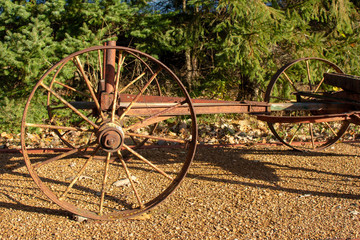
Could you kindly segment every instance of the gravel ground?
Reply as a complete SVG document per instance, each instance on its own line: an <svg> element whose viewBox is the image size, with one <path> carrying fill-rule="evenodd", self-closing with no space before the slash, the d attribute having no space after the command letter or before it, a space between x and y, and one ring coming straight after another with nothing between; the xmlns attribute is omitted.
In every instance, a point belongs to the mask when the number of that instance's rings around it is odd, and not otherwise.
<svg viewBox="0 0 360 240"><path fill-rule="evenodd" d="M27 172L20 154L1 154L0 169L0 239L353 239L360 238L360 154L360 144L341 143L321 153L301 153L277 146L261 146L257 145L233 148L227 147L218 148L202 147L198 149L194 162L184 182L168 199L146 215L136 219L105 222L92 221L76 222L70 214L49 201L37 188Z"/></svg>

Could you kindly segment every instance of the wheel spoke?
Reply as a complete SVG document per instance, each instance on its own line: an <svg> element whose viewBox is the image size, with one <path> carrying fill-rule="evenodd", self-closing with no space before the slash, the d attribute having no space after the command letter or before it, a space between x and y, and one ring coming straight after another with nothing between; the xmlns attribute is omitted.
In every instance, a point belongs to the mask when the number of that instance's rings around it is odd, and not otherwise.
<svg viewBox="0 0 360 240"><path fill-rule="evenodd" d="M150 79L141 90L138 94L132 101L126 109L122 114L119 119L119 121L121 121L127 113L127 112L131 110L132 107L138 100L151 83L156 77L161 70L161 68L160 67L154 75L153 73L153 75Z"/></svg>
<svg viewBox="0 0 360 240"><path fill-rule="evenodd" d="M87 159L83 166L75 177L72 181L68 186L67 188L59 198L59 200L63 200L64 199L66 195L70 190L73 186L78 180L86 168L87 166L93 158L98 151L100 147L101 146L97 146L97 147L94 151L92 155Z"/></svg>
<svg viewBox="0 0 360 240"><path fill-rule="evenodd" d="M60 138L64 137L64 136L70 132L72 131L70 130L68 130L66 131L61 134L60 133Z"/></svg>
<svg viewBox="0 0 360 240"><path fill-rule="evenodd" d="M307 61L304 62L306 62L307 74L309 83L310 91L312 91L312 86L311 81L312 83L310 69L309 63L308 59Z"/></svg>
<svg viewBox="0 0 360 240"><path fill-rule="evenodd" d="M68 102L64 99L58 94L51 89L43 83L41 81L40 85L46 89L46 90L50 92L57 98L62 102L69 108L72 110L81 117L89 123L96 128L98 128L98 125L93 122L84 115L74 107Z"/></svg>
<svg viewBox="0 0 360 240"><path fill-rule="evenodd" d="M28 127L34 127L50 129L54 129L67 130L72 131L89 132L93 132L93 130L82 128L71 127L61 126L50 125L42 124L26 123L24 124Z"/></svg>
<svg viewBox="0 0 360 240"><path fill-rule="evenodd" d="M131 177L131 175L123 158L120 151L117 151L118 156L121 162L131 185L133 189L135 195L139 204L140 208L144 208L144 206L141 199L139 195L136 187L134 182Z"/></svg>
<svg viewBox="0 0 360 240"><path fill-rule="evenodd" d="M90 136L87 144L89 144L93 135L95 131L94 130L84 129L85 131L90 132L91 132L91 136ZM80 119L80 120L74 123L73 125L78 126L83 122L85 121L84 119ZM72 131L70 130L68 130L66 131L58 136L60 136L61 139L63 137L70 132ZM91 113L86 116L88 117L93 113Z"/></svg>
<svg viewBox="0 0 360 240"><path fill-rule="evenodd" d="M99 215L102 215L103 213L103 208L105 193L106 189L106 185L108 173L109 166L111 155L110 151L107 155L105 166L104 175L102 185L101 193L100 204Z"/></svg>
<svg viewBox="0 0 360 240"><path fill-rule="evenodd" d="M318 85L317 86L315 90L314 91L315 94L320 88L320 87L323 83L325 78L323 76L322 79ZM328 69L327 71L326 69L326 73L329 73L330 69Z"/></svg>
<svg viewBox="0 0 360 240"><path fill-rule="evenodd" d="M336 137L338 136L334 129L332 128L328 122L324 122L324 123Z"/></svg>
<svg viewBox="0 0 360 240"><path fill-rule="evenodd" d="M169 112L177 108L187 102L185 101L178 103L177 104L159 112L137 123L126 128L123 129L126 130L135 130L137 129L145 126L154 123L152 120L153 120L160 116L160 115L164 115L164 114ZM158 118L161 120L162 120L162 118ZM167 116L166 118L168 118Z"/></svg>
<svg viewBox="0 0 360 240"><path fill-rule="evenodd" d="M78 126L83 122L86 120L84 119L80 119L80 120L73 123L73 125ZM86 117L90 117L93 113L91 112L87 115L86 116ZM95 131L90 131L93 132Z"/></svg>
<svg viewBox="0 0 360 240"><path fill-rule="evenodd" d="M91 96L87 94L77 90L76 89L65 84L58 81L54 80L54 84L55 83L64 87L75 92L80 94L81 95L86 97L91 98Z"/></svg>
<svg viewBox="0 0 360 240"><path fill-rule="evenodd" d="M342 73L341 69L334 64L324 59L318 58L301 58L287 64L280 68L272 78L266 91L264 99L267 102L284 103L291 102L307 102L316 100L315 93L322 94L332 87L326 84L323 74L327 72L335 72ZM346 132L349 122L332 118L329 122L309 122L303 125L299 125L299 123L277 123L267 122L271 131L281 142L290 147L297 150L313 151L322 149L332 145ZM305 107L302 111L297 111L290 109L281 109L284 115L288 117L295 116L294 113L298 113L301 117L331 114L333 109L325 108L314 109ZM300 145L294 144L295 139L299 139ZM292 125L291 133L296 129L295 133L291 136L289 130ZM272 114L277 117L277 112ZM291 92L291 95L286 93Z"/></svg>
<svg viewBox="0 0 360 240"><path fill-rule="evenodd" d="M298 92L297 88L295 87L294 83L289 77L286 73L285 70L283 73L286 78L290 83L296 92Z"/></svg>
<svg viewBox="0 0 360 240"><path fill-rule="evenodd" d="M153 164L148 160L135 151L125 144L123 146L130 152L139 158L139 159L143 161L154 169L167 178L171 180L172 180L174 179L162 170Z"/></svg>
<svg viewBox="0 0 360 240"><path fill-rule="evenodd" d="M193 158L196 149L197 131L195 111L188 94L180 80L171 70L158 60L137 50L115 45L114 41L102 46L96 46L73 53L52 66L40 79L31 93L25 105L21 131L21 143L25 162L31 176L44 194L61 207L75 214L89 219L106 220L129 218L147 211L159 204L175 190L185 176ZM29 130L40 130L55 133L54 147L68 147L65 151L45 156L40 159L37 155L29 154L27 141L31 140L28 135ZM192 126L178 136L174 134L158 133L161 121L174 117L175 112L190 115L188 121ZM148 142L152 144L161 140L177 146L182 149L169 149L156 155L141 148ZM32 121L35 111L47 112L47 119L43 121ZM105 75L108 53L115 57L111 61L111 78ZM42 137L39 141L40 146L48 146L48 139ZM144 131L125 130L130 126ZM107 79L112 81L110 88ZM141 180L137 183L135 176ZM38 96L45 96L40 100ZM117 179L118 175L124 178Z"/></svg>
<svg viewBox="0 0 360 240"><path fill-rule="evenodd" d="M101 112L101 108L97 98L93 90L90 82L83 68L80 60L78 56L76 56L75 59L77 64L75 64L79 69L83 77L93 99L100 114L103 120L105 117L102 111Z"/></svg>
<svg viewBox="0 0 360 240"><path fill-rule="evenodd" d="M300 123L298 127L295 131L292 137L289 142L289 144L291 144L297 135L298 131L300 130L303 125L303 123Z"/></svg>
<svg viewBox="0 0 360 240"><path fill-rule="evenodd" d="M141 79L145 74L145 72L144 72L139 75L139 76L129 83L129 84L119 91L119 94L125 91L126 90L137 81Z"/></svg>
<svg viewBox="0 0 360 240"><path fill-rule="evenodd" d="M315 93L319 90L321 85L323 82L325 78L323 77L322 79L314 91L314 93Z"/></svg>
<svg viewBox="0 0 360 240"><path fill-rule="evenodd" d="M115 114L117 102L118 93L118 89L120 80L120 74L121 68L125 60L125 56L122 56L122 51L120 51L119 56L118 66L117 70L116 81L114 96L112 111L111 120L113 123L115 120Z"/></svg>
<svg viewBox="0 0 360 240"><path fill-rule="evenodd" d="M59 155L49 159L43 162L36 163L31 166L35 169L40 167L44 165L55 161L60 160L66 157L81 151L84 149L86 149L91 146L95 144L95 142L90 143L82 147L73 149L67 152L63 153Z"/></svg>
<svg viewBox="0 0 360 240"><path fill-rule="evenodd" d="M137 137L151 139L160 140L164 140L164 141L180 143L185 144L190 142L185 140L180 139L176 139L163 137L148 135L133 133L127 132L126 135Z"/></svg>
<svg viewBox="0 0 360 240"><path fill-rule="evenodd" d="M84 151L86 152L90 146L94 144L96 142L98 141L96 141L92 143L91 141L93 137L95 134L95 132L91 132L91 133L88 139L86 146L87 146Z"/></svg>
<svg viewBox="0 0 360 240"><path fill-rule="evenodd" d="M139 125L136 126L136 128L132 126L130 127L132 128L123 128L124 131L130 130L134 130L144 127L148 126L152 124L167 120L168 119L172 117L173 116L165 116L163 117L157 117L150 120L145 121L143 122L139 122Z"/></svg>
<svg viewBox="0 0 360 240"><path fill-rule="evenodd" d="M315 145L313 131L313 124L311 123L310 122L309 127L311 138L312 145L313 149L315 149Z"/></svg>
<svg viewBox="0 0 360 240"><path fill-rule="evenodd" d="M139 144L139 140L138 142L133 136L130 136L130 137L135 145L138 145Z"/></svg>

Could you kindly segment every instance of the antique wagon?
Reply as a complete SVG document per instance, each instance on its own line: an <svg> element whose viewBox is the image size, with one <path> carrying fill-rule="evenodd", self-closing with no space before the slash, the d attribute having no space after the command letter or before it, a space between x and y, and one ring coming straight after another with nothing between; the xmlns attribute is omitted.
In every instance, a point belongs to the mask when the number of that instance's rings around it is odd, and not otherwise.
<svg viewBox="0 0 360 240"><path fill-rule="evenodd" d="M294 61L281 68L270 81L263 102L244 102L192 99L179 79L169 68L155 58L134 49L117 46L115 42L109 42L103 46L96 46L71 54L50 68L39 80L29 97L25 107L21 130L21 145L26 165L32 177L41 190L53 201L63 208L75 214L94 219L106 220L128 218L145 212L160 203L174 191L185 177L195 154L197 143L197 129L196 114L235 113L247 113L256 115L259 119L267 122L271 130L280 141L296 150L315 151L329 146L337 141L346 131L351 122L358 123L360 118L358 113L360 85L357 77L344 75L341 69L329 61L318 58L305 58ZM63 148L62 152L37 155L30 152L28 134L35 131L41 135L52 133L51 138L41 138L42 146L54 148ZM45 112L46 117L36 118L35 110ZM168 147L157 149L160 143ZM183 127L179 130L179 123L183 123Z"/></svg>

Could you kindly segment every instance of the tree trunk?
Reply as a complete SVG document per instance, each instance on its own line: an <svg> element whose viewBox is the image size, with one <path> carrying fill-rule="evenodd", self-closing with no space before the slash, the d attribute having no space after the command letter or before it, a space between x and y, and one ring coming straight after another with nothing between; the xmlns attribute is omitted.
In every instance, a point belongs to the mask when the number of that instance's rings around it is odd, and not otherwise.
<svg viewBox="0 0 360 240"><path fill-rule="evenodd" d="M257 100L256 98L259 91L259 87L256 82L251 80L248 76L244 75L241 74L241 82L239 85L238 93L236 101L244 101L246 100L251 101Z"/></svg>
<svg viewBox="0 0 360 240"><path fill-rule="evenodd" d="M191 57L191 51L190 49L186 49L185 52L185 56L186 64L185 62L186 68L186 81L188 85L188 89L189 93L191 91L192 83L192 70L193 72Z"/></svg>

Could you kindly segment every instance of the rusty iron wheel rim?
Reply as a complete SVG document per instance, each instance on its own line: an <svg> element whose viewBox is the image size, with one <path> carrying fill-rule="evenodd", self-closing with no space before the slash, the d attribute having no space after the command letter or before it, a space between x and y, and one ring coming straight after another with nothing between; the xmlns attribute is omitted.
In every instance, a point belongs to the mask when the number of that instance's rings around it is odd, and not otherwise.
<svg viewBox="0 0 360 240"><path fill-rule="evenodd" d="M94 219L108 220L128 218L145 212L162 202L177 188L184 178L190 166L196 150L197 136L197 130L196 117L190 97L182 83L172 71L158 60L142 52L129 48L114 46L95 46L72 54L62 60L49 69L42 77L33 89L26 103L22 120L21 133L21 145L25 162L31 176L42 191L53 201L61 207L75 214ZM177 154L183 158L174 160L169 164L167 159L157 159L155 154L147 153L140 148L146 141L139 142L128 146L124 139L137 138L144 140L144 136L135 132L136 128L130 129L136 124L140 130L146 127L146 124L133 123L138 118L130 116L132 110L129 103L122 111L129 109L128 113L122 114L109 109L100 114L97 107L97 116L93 116L87 109L74 107L79 113L75 113L81 118L90 120L77 125L71 126L71 121L59 123L62 118L66 119L68 112L73 115L75 111L71 109L75 103L68 104L73 97L71 94L67 95L65 88L74 87L70 84L65 87L54 87L56 81L61 79L60 75L67 76L67 71L71 72L74 67L86 72L80 82L85 82L85 75L91 71L84 68L92 69L92 60L85 60L89 57L113 49L117 55L117 65L124 76L130 76L130 73L141 75L142 81L132 79L135 83L128 83L136 92L135 84L140 93L140 87L145 88L139 99L147 100L146 91L150 92L159 87L165 80L174 88L181 99L181 103L173 102L177 104L174 108L178 105L187 110L189 129L189 136L157 136L154 129L147 132L152 137L145 137L146 140L151 139L153 143L159 140L181 144L182 148ZM56 134L67 131L77 131L86 132L88 139L86 144L74 144L70 141L64 145L73 147L65 157L62 152L60 159L53 156L47 156L42 162L38 162L27 152L27 133L29 128L51 129L56 130ZM99 177L95 179L100 187L100 194L88 186L82 187L79 182L81 168L76 168L75 184L69 187L74 179L67 182L63 179L48 179L49 174L47 167L53 171L60 169L61 165L51 166L63 161L73 158L87 171L87 163L96 165L102 163L102 181ZM54 114L49 115L50 120L47 124L30 122L32 108L37 102L37 96L42 95L51 95L54 99L46 99L44 104L45 108L53 107L65 112L64 116ZM113 122L118 121L118 127L111 129L111 135L116 131L122 142L110 151L104 151L97 140L97 135L103 136L104 131L98 131L102 123L109 119ZM110 179L114 180L112 169L116 167L122 170L122 176L129 179L132 203L129 199L123 200L125 190L117 190L120 197L116 198L110 192ZM158 174L152 181L154 182L158 179L165 178L164 183L157 189L152 189L143 182L139 179L139 186L130 178L132 170L135 176L139 171L135 164L141 166L147 175ZM81 187L85 190L89 190L94 198L100 199L100 203L94 203L100 209L90 208L77 203L85 200L76 200L72 197L81 192ZM131 153L133 160L127 161L122 157L121 152L126 151ZM149 105L153 115L157 110L148 102L141 103ZM152 126L167 120L170 117L164 117L165 120L157 120ZM141 117L141 121L147 121L151 114ZM113 139L106 138L111 147ZM66 163L64 169L70 168ZM117 209L115 203L121 205ZM157 95L162 98L162 92ZM140 189L144 193L137 193ZM124 57L123 63L119 60ZM159 114L153 118L161 117ZM61 103L66 106L61 108ZM142 69L142 73L136 72ZM134 100L136 106L138 100ZM58 119L52 119L54 115ZM144 87L147 83L149 87ZM64 176L59 176L65 178L66 170Z"/></svg>
<svg viewBox="0 0 360 240"><path fill-rule="evenodd" d="M316 151L321 150L330 146L335 143L341 138L348 128L350 123L347 121L340 121L341 126L335 129L336 130L332 129L331 132L335 131L332 136L324 141L315 142L314 135L310 135L311 143L299 143L294 141L294 137L297 133L296 130L303 128L303 125L301 125L294 127L297 124L287 123L289 127L287 129L291 130L295 129L293 135L289 134L289 135L281 133L280 127L276 127L276 124L268 122L268 125L271 131L275 136L278 140L287 146L296 150L303 151ZM309 74L311 77L311 68L312 64L320 64L319 66L325 67L335 72L344 73L338 66L331 62L327 60L319 58L311 57L306 58L301 58L293 61L285 65L276 72L271 79L269 84L265 93L264 100L266 102L271 102L275 86L280 83L282 77L287 80L284 81L293 82L297 80L292 79L287 75L286 71L290 71L292 67L296 67L302 64L306 71L305 75L306 75L308 79ZM316 86L310 91L315 92L319 91L323 84L321 77L317 83L312 86ZM312 132L313 127L312 124L309 124L309 132ZM327 122L325 128L332 128ZM310 77L311 81L315 81L315 80ZM309 115L313 115L313 113L308 113ZM287 101L285 99L279 101ZM297 89L292 91L297 92ZM290 138L286 139L287 135ZM289 84L293 86L292 83ZM293 89L295 88L291 87Z"/></svg>

